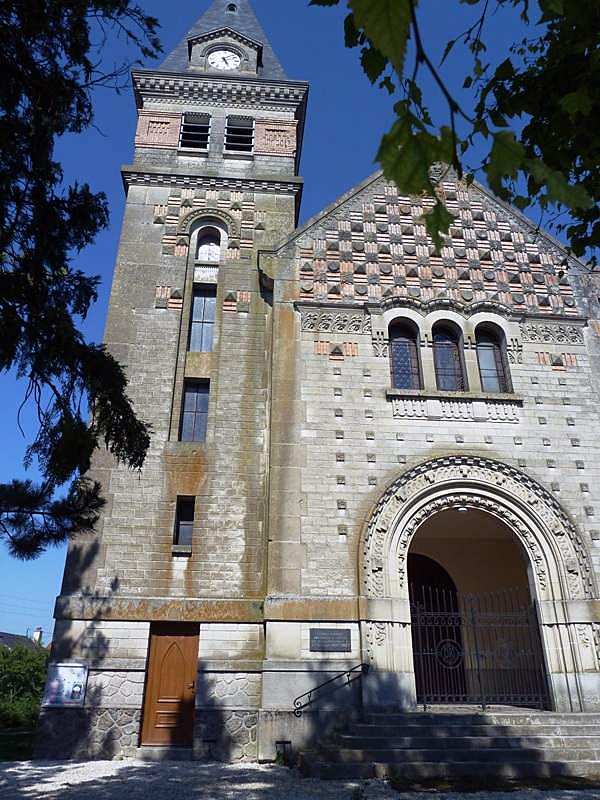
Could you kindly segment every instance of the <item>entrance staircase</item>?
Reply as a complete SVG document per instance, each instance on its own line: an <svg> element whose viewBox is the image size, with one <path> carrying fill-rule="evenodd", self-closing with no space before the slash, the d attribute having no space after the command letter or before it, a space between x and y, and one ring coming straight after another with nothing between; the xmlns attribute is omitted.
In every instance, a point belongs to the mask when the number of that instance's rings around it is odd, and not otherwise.
<svg viewBox="0 0 600 800"><path fill-rule="evenodd" d="M395 713L364 713L361 720L349 723L346 729L319 743L314 750L300 754L300 765L305 774L325 779L387 778L394 775L407 780L455 778L544 778L566 776L600 779L600 714L584 713L569 714L501 708L483 711L472 708L450 711L446 707L440 711Z"/></svg>

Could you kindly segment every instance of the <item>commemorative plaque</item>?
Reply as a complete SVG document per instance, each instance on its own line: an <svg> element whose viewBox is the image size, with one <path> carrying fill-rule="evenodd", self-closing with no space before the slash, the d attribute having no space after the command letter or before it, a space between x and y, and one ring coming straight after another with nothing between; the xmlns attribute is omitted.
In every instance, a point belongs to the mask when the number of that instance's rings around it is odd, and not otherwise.
<svg viewBox="0 0 600 800"><path fill-rule="evenodd" d="M340 629L310 628L310 652L351 652L351 629Z"/></svg>

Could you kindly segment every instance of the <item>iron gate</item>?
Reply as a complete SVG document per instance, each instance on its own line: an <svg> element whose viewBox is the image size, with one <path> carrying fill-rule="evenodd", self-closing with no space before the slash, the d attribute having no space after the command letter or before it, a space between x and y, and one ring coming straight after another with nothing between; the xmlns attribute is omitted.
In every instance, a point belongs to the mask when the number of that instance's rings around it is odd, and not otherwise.
<svg viewBox="0 0 600 800"><path fill-rule="evenodd" d="M450 591L420 586L411 590L411 616L417 702L424 705L443 704L514 705L541 708L548 708L548 691L537 614L529 597L523 591L509 591L479 595L461 595Z"/></svg>

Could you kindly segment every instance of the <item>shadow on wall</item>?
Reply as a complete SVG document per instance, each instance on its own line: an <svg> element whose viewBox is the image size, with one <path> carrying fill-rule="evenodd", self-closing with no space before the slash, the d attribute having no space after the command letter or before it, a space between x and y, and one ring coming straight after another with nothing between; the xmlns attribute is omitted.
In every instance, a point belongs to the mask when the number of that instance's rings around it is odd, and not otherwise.
<svg viewBox="0 0 600 800"><path fill-rule="evenodd" d="M247 694L244 690L243 679L227 673L220 673L220 680L214 674L209 677L203 664L199 664L197 678L196 709L194 728L194 759L228 762L247 760L257 760L258 710L243 709L243 705L248 705Z"/></svg>
<svg viewBox="0 0 600 800"><path fill-rule="evenodd" d="M110 758L137 744L140 714L138 710L102 708L104 691L102 685L88 686L84 708L42 706L34 741L34 759L52 758L69 759ZM100 630L100 621L105 617L113 595L118 591L120 581L116 577L111 581L109 594L101 594L79 586L77 596L97 602L97 609L93 618L88 620L84 631L80 634L76 624L69 620L62 620L56 630L57 640L53 642L50 662L71 661L82 662L93 668L101 664L108 654L109 642ZM95 560L99 547L98 541L70 548L69 555L70 575L82 575Z"/></svg>

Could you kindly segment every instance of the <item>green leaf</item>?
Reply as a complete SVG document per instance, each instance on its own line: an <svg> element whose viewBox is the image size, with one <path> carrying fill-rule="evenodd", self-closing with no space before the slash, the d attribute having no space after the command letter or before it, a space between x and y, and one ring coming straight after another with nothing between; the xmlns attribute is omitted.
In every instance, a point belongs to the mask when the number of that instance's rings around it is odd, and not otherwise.
<svg viewBox="0 0 600 800"><path fill-rule="evenodd" d="M526 159L524 166L533 176L537 183L545 188L548 201L561 204L571 209L589 209L594 206L594 202L582 185L570 183L567 177L561 172L551 169L539 159Z"/></svg>
<svg viewBox="0 0 600 800"><path fill-rule="evenodd" d="M390 95L394 94L396 87L392 80L388 75L379 84L380 88L387 90Z"/></svg>
<svg viewBox="0 0 600 800"><path fill-rule="evenodd" d="M383 136L376 158L380 163L385 176L394 182L402 192L409 194L420 194L427 191L431 192L432 186L429 176L429 168L435 162L438 148L435 137L423 130L414 132L413 125L420 123L406 108L388 133Z"/></svg>
<svg viewBox="0 0 600 800"><path fill-rule="evenodd" d="M388 62L379 50L371 46L363 48L361 55L361 64L365 73L369 79L371 83L375 83L380 77L386 68Z"/></svg>
<svg viewBox="0 0 600 800"><path fill-rule="evenodd" d="M449 41L446 45L442 58L440 62L440 67L444 63L454 46L458 40L454 39Z"/></svg>
<svg viewBox="0 0 600 800"><path fill-rule="evenodd" d="M436 251L438 255L444 242L443 234L447 234L454 217L443 203L438 199L433 208L425 216L425 223L427 231L431 237Z"/></svg>
<svg viewBox="0 0 600 800"><path fill-rule="evenodd" d="M539 4L545 18L559 16L563 16L565 12L564 4L564 0L539 0Z"/></svg>
<svg viewBox="0 0 600 800"><path fill-rule="evenodd" d="M505 117L499 112L495 109L490 109L488 113L491 120L494 126L499 127L508 127L508 123Z"/></svg>
<svg viewBox="0 0 600 800"><path fill-rule="evenodd" d="M353 12L357 27L362 28L373 44L392 65L398 74L402 76L407 45L410 33L411 16L409 3L405 0L349 0L349 5ZM414 0L415 6L418 0Z"/></svg>
<svg viewBox="0 0 600 800"><path fill-rule="evenodd" d="M588 117L594 107L586 88L583 87L577 91L566 95L559 102L560 106L572 117L575 117L578 113Z"/></svg>
<svg viewBox="0 0 600 800"><path fill-rule="evenodd" d="M498 81L505 81L510 79L514 76L515 72L514 67L510 58L506 58L496 69L494 75L494 79Z"/></svg>
<svg viewBox="0 0 600 800"><path fill-rule="evenodd" d="M348 14L345 19L344 23L345 45L348 48L352 48L358 46L360 42L360 33L355 24L354 18L354 14Z"/></svg>
<svg viewBox="0 0 600 800"><path fill-rule="evenodd" d="M521 143L517 141L514 133L507 131L502 131L493 134L493 143L490 153L488 163L485 168L491 190L499 194L503 192L503 180L517 177L518 171L522 168L525 155L525 151Z"/></svg>

